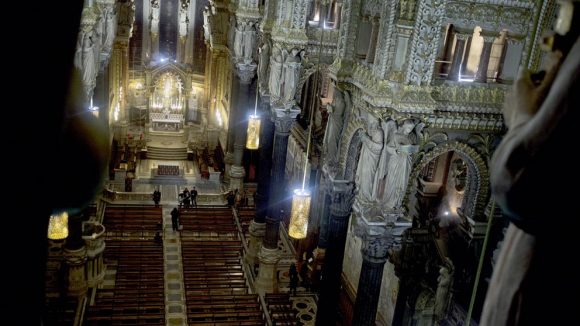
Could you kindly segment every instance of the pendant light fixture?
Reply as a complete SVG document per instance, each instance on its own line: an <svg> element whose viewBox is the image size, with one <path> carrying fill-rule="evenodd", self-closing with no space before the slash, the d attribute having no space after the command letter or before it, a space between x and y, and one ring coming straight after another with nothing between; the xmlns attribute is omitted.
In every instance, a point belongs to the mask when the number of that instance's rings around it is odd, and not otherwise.
<svg viewBox="0 0 580 326"><path fill-rule="evenodd" d="M251 150L255 150L259 148L259 140L261 124L261 121L257 114L258 93L258 89L256 89L256 98L255 105L254 114L249 116L247 132L246 148Z"/></svg>
<svg viewBox="0 0 580 326"><path fill-rule="evenodd" d="M310 113L308 129L307 145L306 156L304 162L303 180L301 189L295 189L293 193L292 208L288 235L295 239L303 239L307 237L308 221L311 203L311 192L307 189L305 187L309 156L310 150L313 125L313 114L315 107L312 103L316 103L316 96L310 106ZM319 47L317 73L315 80L315 89L314 94L318 94L319 88L319 84L322 45L324 33L324 20L321 32L321 37Z"/></svg>
<svg viewBox="0 0 580 326"><path fill-rule="evenodd" d="M68 237L69 232L68 229L68 213L65 211L58 214L54 214L50 216L49 224L48 229L48 239L55 240L62 240Z"/></svg>

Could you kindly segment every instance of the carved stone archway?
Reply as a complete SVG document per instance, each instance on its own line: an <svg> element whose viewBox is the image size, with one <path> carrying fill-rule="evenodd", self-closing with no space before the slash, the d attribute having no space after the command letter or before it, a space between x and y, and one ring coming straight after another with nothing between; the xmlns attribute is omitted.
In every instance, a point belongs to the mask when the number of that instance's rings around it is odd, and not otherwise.
<svg viewBox="0 0 580 326"><path fill-rule="evenodd" d="M474 219L483 215L489 192L489 174L487 165L485 160L475 149L464 143L457 141L452 141L440 144L419 156L415 162L410 176L406 194L403 202L408 205L410 195L416 193L416 180L421 170L432 160L443 154L453 151L457 153L468 165L468 177L466 190L463 205L465 214Z"/></svg>

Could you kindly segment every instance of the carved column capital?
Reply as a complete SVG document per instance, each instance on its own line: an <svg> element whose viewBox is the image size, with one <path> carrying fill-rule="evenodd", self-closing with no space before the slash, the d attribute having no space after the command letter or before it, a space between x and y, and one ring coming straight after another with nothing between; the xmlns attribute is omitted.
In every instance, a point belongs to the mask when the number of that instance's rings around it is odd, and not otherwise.
<svg viewBox="0 0 580 326"><path fill-rule="evenodd" d="M355 235L359 237L363 240L363 247L361 250L366 259L372 262L379 262L383 259L387 259L388 251L392 249L396 250L400 248L403 241L403 232L411 226L411 222L407 220L401 213L386 212L380 205L376 204L375 205L367 203L356 202L353 208L356 219L354 230Z"/></svg>
<svg viewBox="0 0 580 326"><path fill-rule="evenodd" d="M285 134L289 133L295 121L297 116L300 112L300 110L274 109L273 120L275 125L276 133L281 134Z"/></svg>
<svg viewBox="0 0 580 326"><path fill-rule="evenodd" d="M247 64L243 63L245 64L238 63L237 65L236 63L236 72L242 83L246 84L250 84L253 78L255 77L257 65L253 63Z"/></svg>
<svg viewBox="0 0 580 326"><path fill-rule="evenodd" d="M344 180L331 180L328 184L330 188L330 194L332 201L330 207L331 214L336 217L348 217L352 209L352 205L355 197L354 188L354 183Z"/></svg>

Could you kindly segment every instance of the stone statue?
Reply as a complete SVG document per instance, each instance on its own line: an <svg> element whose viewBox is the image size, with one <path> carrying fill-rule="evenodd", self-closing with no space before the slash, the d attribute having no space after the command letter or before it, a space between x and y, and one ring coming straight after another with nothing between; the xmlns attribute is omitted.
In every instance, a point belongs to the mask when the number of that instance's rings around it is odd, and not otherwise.
<svg viewBox="0 0 580 326"><path fill-rule="evenodd" d="M282 76L282 53L279 47L274 47L272 53L270 61L270 70L269 81L268 85L272 102L278 102L281 96Z"/></svg>
<svg viewBox="0 0 580 326"><path fill-rule="evenodd" d="M384 203L388 209L395 209L400 207L405 193L412 164L412 154L418 151L417 140L411 133L417 124L413 120L409 119L404 121L387 145L386 149L390 155L388 162L388 170L385 183L385 192Z"/></svg>
<svg viewBox="0 0 580 326"><path fill-rule="evenodd" d="M333 99L333 102L326 107L329 114L327 126L325 134L324 143L326 150L326 160L335 160L337 156L340 134L342 130L344 122L344 116L346 109L346 105L345 96L349 96L337 88L335 88Z"/></svg>
<svg viewBox="0 0 580 326"><path fill-rule="evenodd" d="M90 99L94 88L96 83L97 65L95 54L95 44L93 40L93 30L89 30L83 35L82 48L82 66L81 70L82 74L82 80L86 90L87 98Z"/></svg>
<svg viewBox="0 0 580 326"><path fill-rule="evenodd" d="M182 5L179 14L179 35L182 37L188 36L187 35L189 21L187 11L187 5L183 5L187 2L182 2Z"/></svg>
<svg viewBox="0 0 580 326"><path fill-rule="evenodd" d="M112 7L107 7L105 14L104 31L103 47L106 52L110 52L116 35L116 15Z"/></svg>
<svg viewBox="0 0 580 326"><path fill-rule="evenodd" d="M119 25L131 26L132 25L134 21L135 9L135 5L133 0L130 0L125 2L121 2L121 4L119 7L119 12L118 21ZM152 8L155 2L156 4L157 2L157 8L159 8L158 1L159 0L153 0L152 3ZM157 20L159 16L157 13Z"/></svg>
<svg viewBox="0 0 580 326"><path fill-rule="evenodd" d="M236 24L234 16L231 16L230 19L229 24L230 27L228 31L228 40L227 40L229 49L233 49L234 47L235 40L236 34Z"/></svg>
<svg viewBox="0 0 580 326"><path fill-rule="evenodd" d="M256 41L256 28L250 23L244 26L243 39L243 55L245 63L250 63L253 58L254 48Z"/></svg>
<svg viewBox="0 0 580 326"><path fill-rule="evenodd" d="M448 257L446 259L451 266L442 266L439 271L438 284L436 292L434 309L434 313L438 321L445 318L450 300L450 292L452 285L453 274L452 268L452 264Z"/></svg>
<svg viewBox="0 0 580 326"><path fill-rule="evenodd" d="M383 131L379 128L377 119L370 115L369 116L369 121L368 134L362 134L362 147L359 159L355 180L358 190L359 199L368 202L373 201L373 186L376 173L381 152L383 148Z"/></svg>
<svg viewBox="0 0 580 326"><path fill-rule="evenodd" d="M299 49L293 48L287 55L284 64L284 87L282 98L287 102L293 101L296 93L297 85L299 81L299 77L301 64L299 55Z"/></svg>
<svg viewBox="0 0 580 326"><path fill-rule="evenodd" d="M267 77L268 66L270 58L270 45L267 40L259 49L258 75L258 79L260 82L260 87L263 88L267 87Z"/></svg>
<svg viewBox="0 0 580 326"><path fill-rule="evenodd" d="M384 188L385 178L388 172L388 165L390 156L386 146L384 146L379 160L378 168L373 187L373 198L382 203L384 196ZM387 121L381 121L381 127L383 131L384 137L384 144L387 144L392 141L395 132L397 128L395 120L389 120Z"/></svg>
<svg viewBox="0 0 580 326"><path fill-rule="evenodd" d="M243 57L244 45L244 32L245 26L244 28L245 23L242 23L235 27L234 48L234 56L237 58Z"/></svg>
<svg viewBox="0 0 580 326"><path fill-rule="evenodd" d="M77 42L75 54L74 59L74 66L79 69L82 73L83 61L82 51L83 49L83 42L85 37L86 31L83 29L81 29L78 34L77 38Z"/></svg>
<svg viewBox="0 0 580 326"><path fill-rule="evenodd" d="M151 0L151 4L150 25L151 33L158 34L159 32L159 23L160 9L159 0Z"/></svg>

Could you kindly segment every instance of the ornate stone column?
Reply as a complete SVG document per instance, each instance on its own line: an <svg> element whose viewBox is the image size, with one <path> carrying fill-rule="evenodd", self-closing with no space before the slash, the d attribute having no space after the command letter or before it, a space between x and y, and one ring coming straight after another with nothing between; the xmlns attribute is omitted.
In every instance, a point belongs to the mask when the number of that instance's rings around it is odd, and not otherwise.
<svg viewBox="0 0 580 326"><path fill-rule="evenodd" d="M317 187L318 189L315 199L318 209L314 214L318 214L319 218L319 236L317 246L313 253L313 259L312 266L313 272L310 279L317 281L324 266L326 251L328 244L328 223L330 212L330 203L328 191L328 179L326 171L324 171Z"/></svg>
<svg viewBox="0 0 580 326"><path fill-rule="evenodd" d="M448 77L449 80L457 81L459 80L460 72L461 67L464 53L465 45L466 40L471 36L467 34L456 33L455 35L457 39L454 53Z"/></svg>
<svg viewBox="0 0 580 326"><path fill-rule="evenodd" d="M114 42L111 58L109 65L109 81L110 93L114 94L113 98L118 101L120 107L119 118L119 122L121 126L120 134L123 136L127 134L126 130L128 122L128 117L125 99L128 87L129 55L129 40L132 34L132 28L134 20L135 8L132 2L128 1L124 3L118 3L117 12L118 21L117 32Z"/></svg>
<svg viewBox="0 0 580 326"><path fill-rule="evenodd" d="M483 38L484 42L477 71L474 80L476 82L483 83L487 83L487 74L492 46L495 39L495 36L487 34L483 31L481 31L480 34Z"/></svg>
<svg viewBox="0 0 580 326"><path fill-rule="evenodd" d="M355 198L354 189L354 183L343 180L330 180L332 202L330 206L330 216L328 230L328 245L325 256L325 261L322 272L322 276L316 321L316 325L334 325L337 315L337 306L340 289L340 283L348 223L352 208L352 204Z"/></svg>
<svg viewBox="0 0 580 326"><path fill-rule="evenodd" d="M354 66L353 62L355 54L356 37L358 29L360 17L360 9L362 1L344 1L342 4L341 28L339 30L339 35L337 47L336 58L329 70L332 75L339 80L345 79L351 75L353 66Z"/></svg>
<svg viewBox="0 0 580 326"><path fill-rule="evenodd" d="M266 220L266 231L263 243L258 257L260 262L260 267L256 283L256 288L263 293L268 292L277 291L277 284L276 269L277 263L280 258L280 253L278 250L279 228L281 218L280 211L280 204L285 195L284 176L288 139L290 131L300 110L273 109L275 129L275 134L272 163L271 184L270 188L272 191L269 201L269 211Z"/></svg>
<svg viewBox="0 0 580 326"><path fill-rule="evenodd" d="M261 123L260 146L259 150L260 168L257 172L257 192L255 196L256 215L250 226L249 231L250 235L248 252L246 253L245 262L253 266L258 263L257 256L263 241L266 229L266 219L270 189L270 174L272 163L272 152L274 133L274 127L269 110L269 102L264 101L262 106L266 108L261 111Z"/></svg>
<svg viewBox="0 0 580 326"><path fill-rule="evenodd" d="M372 234L368 228L362 235L363 244L361 250L363 257L363 262L359 280L353 316L353 326L361 326L366 325L370 326L375 325L375 323L385 261L387 261L388 249L391 243L391 237L389 233L376 234Z"/></svg>
<svg viewBox="0 0 580 326"><path fill-rule="evenodd" d="M255 92L255 88L252 92L251 83L255 75L257 66L254 64L238 64L236 71L237 75L234 81L234 87L237 87L236 96L236 100L231 106L237 111L234 129L235 138L233 156L233 164L230 170L230 178L229 189L232 190L238 189L241 193L243 190L243 183L245 172L243 165L243 155L245 146L247 123L247 115L250 105L250 99L253 98L250 94Z"/></svg>
<svg viewBox="0 0 580 326"><path fill-rule="evenodd" d="M370 19L371 25L371 32L370 41L366 57L366 63L370 64L374 63L376 47L377 45L377 40L379 29L379 19L375 17L371 17Z"/></svg>

